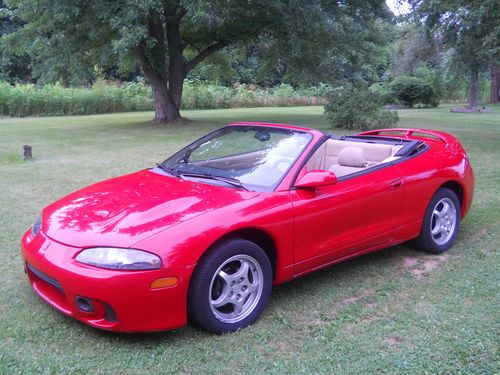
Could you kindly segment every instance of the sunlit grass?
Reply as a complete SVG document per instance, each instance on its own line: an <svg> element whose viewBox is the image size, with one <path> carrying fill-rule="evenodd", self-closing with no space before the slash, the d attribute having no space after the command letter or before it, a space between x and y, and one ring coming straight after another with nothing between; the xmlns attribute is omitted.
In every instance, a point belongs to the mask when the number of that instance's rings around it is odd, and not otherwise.
<svg viewBox="0 0 500 375"><path fill-rule="evenodd" d="M183 112L188 122L170 127L155 126L151 121L152 113L132 113L79 117L0 119L0 328L0 373L182 373L199 374L224 373L305 373L409 373L499 373L499 307L500 189L500 107L490 114L454 114L447 106L436 109L399 111L400 126L431 128L452 132L465 145L476 173L476 194L471 212L464 221L456 244L445 257L422 254L402 245L350 261L275 288L270 304L257 324L234 334L215 336L190 327L171 332L141 335L121 335L97 331L58 313L41 301L31 290L24 274L18 248L19 239L45 205L78 188L100 180L151 166L182 146L215 128L233 121L261 121L290 123L328 129L319 107L238 109ZM23 144L32 144L34 159L28 162L21 161ZM344 131L329 128L338 135Z"/></svg>

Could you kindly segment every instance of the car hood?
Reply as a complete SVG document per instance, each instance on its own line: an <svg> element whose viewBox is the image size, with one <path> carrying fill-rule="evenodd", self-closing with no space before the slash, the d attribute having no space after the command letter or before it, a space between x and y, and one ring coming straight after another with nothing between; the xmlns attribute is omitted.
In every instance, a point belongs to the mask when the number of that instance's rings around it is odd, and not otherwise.
<svg viewBox="0 0 500 375"><path fill-rule="evenodd" d="M207 212L221 208L257 196L258 193L190 181L164 175L147 170L143 170L135 173L100 182L77 191L55 202L42 211L42 230L49 238L65 244L78 247L107 246L128 247L155 233Z"/></svg>

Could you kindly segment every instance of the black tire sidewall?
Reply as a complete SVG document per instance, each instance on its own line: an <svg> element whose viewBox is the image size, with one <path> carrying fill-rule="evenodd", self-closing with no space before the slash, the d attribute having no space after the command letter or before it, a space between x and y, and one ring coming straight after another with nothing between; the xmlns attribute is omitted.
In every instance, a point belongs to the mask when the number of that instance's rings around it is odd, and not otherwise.
<svg viewBox="0 0 500 375"><path fill-rule="evenodd" d="M271 295L273 274L271 265L268 257L264 251L257 245L253 242L241 239L230 239L216 245L205 253L199 261L191 279L188 294L188 317L191 322L211 332L219 334L227 332L232 332L249 325L253 323L258 319L265 307ZM208 297L212 278L219 267L228 259L236 255L248 255L255 259L261 267L263 275L263 289L259 302L252 312L244 319L235 323L224 323L215 317L210 307L210 302Z"/></svg>
<svg viewBox="0 0 500 375"><path fill-rule="evenodd" d="M451 189L445 188L440 188L433 196L426 210L420 234L416 240L416 244L419 249L428 252L436 254L442 253L448 250L453 244L459 229L461 213L460 212L461 207L457 195ZM448 198L452 200L455 206L456 216L456 222L454 231L451 237L446 243L441 245L436 243L431 234L431 223L433 211L438 202L444 198Z"/></svg>

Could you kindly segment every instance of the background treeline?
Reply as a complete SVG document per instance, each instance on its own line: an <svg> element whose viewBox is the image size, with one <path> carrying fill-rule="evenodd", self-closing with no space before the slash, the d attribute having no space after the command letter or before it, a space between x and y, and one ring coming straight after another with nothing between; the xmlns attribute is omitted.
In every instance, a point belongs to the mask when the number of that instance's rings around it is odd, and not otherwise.
<svg viewBox="0 0 500 375"><path fill-rule="evenodd" d="M179 116L178 109L197 109L328 104L325 110L351 113L349 121L343 116L329 116L342 119L338 126L349 126L344 122L361 121L353 115L361 108L376 108L381 117L370 121L376 124L393 117L379 111L385 104L397 107L435 107L441 102L468 102L472 108L490 101L490 73L498 62L500 33L497 24L500 8L496 1L473 3L462 0L437 0L409 1L413 11L403 16L396 16L389 11L384 1L348 2L342 8L319 1L296 0L291 9L287 0L259 1L252 7L230 2L196 2L185 0L178 2L178 21L162 15L154 1L147 1L131 11L124 1L117 1L112 10L101 0L92 0L90 4L104 13L95 15L89 6L70 5L53 0L0 0L0 114L10 116L49 115L73 115L154 109L157 122L175 121ZM177 28L183 35L182 56L176 57L182 67L182 79L170 79L181 74L169 68L170 47L157 31ZM173 113L161 110L168 105Z"/></svg>

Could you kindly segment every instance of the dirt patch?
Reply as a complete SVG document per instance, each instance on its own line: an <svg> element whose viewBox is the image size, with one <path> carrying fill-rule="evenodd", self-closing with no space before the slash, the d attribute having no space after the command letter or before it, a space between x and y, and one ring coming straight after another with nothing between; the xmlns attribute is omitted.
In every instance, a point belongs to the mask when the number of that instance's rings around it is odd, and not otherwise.
<svg viewBox="0 0 500 375"><path fill-rule="evenodd" d="M363 298L365 298L374 294L375 291L373 289L369 289L367 290L366 290L357 295L354 295L346 297L342 299L342 303L345 305L349 305L354 303Z"/></svg>
<svg viewBox="0 0 500 375"><path fill-rule="evenodd" d="M292 352L293 347L291 346L289 342L285 341L277 341L270 344L271 348L279 353L284 354L286 354Z"/></svg>
<svg viewBox="0 0 500 375"><path fill-rule="evenodd" d="M491 229L491 227L489 227L476 232L472 235L467 237L466 241L465 241L461 244L466 243L476 242L479 239L483 238L483 237L488 235L492 233L488 231L492 230Z"/></svg>
<svg viewBox="0 0 500 375"><path fill-rule="evenodd" d="M427 274L433 271L439 267L441 263L446 262L450 258L450 254L444 254L442 255L425 259L422 264L420 264L416 267L411 269L411 273L415 276L416 279L420 280Z"/></svg>
<svg viewBox="0 0 500 375"><path fill-rule="evenodd" d="M312 327L314 327L321 326L324 322L320 319L313 319L306 321L306 324Z"/></svg>
<svg viewBox="0 0 500 375"><path fill-rule="evenodd" d="M342 308L353 304L362 299L370 296L375 294L375 289L367 289L358 294L345 297L340 300L340 303L335 303L332 307L327 314L325 310L325 316L318 316L318 314L313 312L308 316L303 316L297 319L300 325L312 327L316 327L321 326L327 321L331 321L337 318L342 311ZM369 306L376 306L373 303Z"/></svg>
<svg viewBox="0 0 500 375"><path fill-rule="evenodd" d="M404 258L403 259L403 265L405 269L411 268L417 265L418 261L418 259L416 258L406 257Z"/></svg>
<svg viewBox="0 0 500 375"><path fill-rule="evenodd" d="M369 324L380 319L379 317L375 316L366 316L359 320L359 323L364 324Z"/></svg>
<svg viewBox="0 0 500 375"><path fill-rule="evenodd" d="M386 338L386 341L389 346L394 346L398 344L403 341L400 337L394 336L390 336Z"/></svg>
<svg viewBox="0 0 500 375"><path fill-rule="evenodd" d="M296 322L301 326L306 326L312 328L318 327L322 326L326 322L334 319L337 315L337 311L333 311L327 316L322 316L322 314L317 311L312 311L308 314L303 314L299 317L297 317Z"/></svg>
<svg viewBox="0 0 500 375"><path fill-rule="evenodd" d="M421 280L424 276L430 273L439 267L441 263L446 262L450 257L449 253L445 253L445 254L433 256L427 256L424 258L415 258L407 257L403 258L403 269L410 272L417 280Z"/></svg>
<svg viewBox="0 0 500 375"><path fill-rule="evenodd" d="M430 259L426 259L420 267L414 268L410 271L416 278L420 280L421 279L427 274L433 271L438 268L440 264L448 260L450 256L448 255L450 254L445 254L438 257Z"/></svg>

